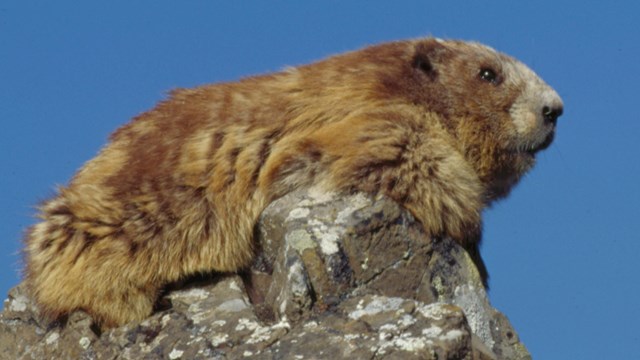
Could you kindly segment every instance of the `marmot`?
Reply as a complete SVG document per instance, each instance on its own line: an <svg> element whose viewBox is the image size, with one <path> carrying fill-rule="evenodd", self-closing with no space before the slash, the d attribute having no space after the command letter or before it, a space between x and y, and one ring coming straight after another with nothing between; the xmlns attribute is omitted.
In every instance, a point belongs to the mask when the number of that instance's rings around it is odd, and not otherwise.
<svg viewBox="0 0 640 360"><path fill-rule="evenodd" d="M420 222L429 236L449 236L469 250L486 280L486 272L478 253L482 210L493 201L506 195L523 174L533 166L535 153L551 144L563 105L559 95L526 66L516 60L478 43L429 38L376 45L277 73L246 78L239 81L172 91L169 98L117 130L98 156L86 163L59 194L41 206L40 221L28 230L25 241L25 280L42 313L52 320L79 308L87 311L101 327L113 327L149 316L164 285L197 273L238 271L247 267L254 257L253 232L259 215L270 202L298 188L312 185L334 191L384 194L407 208Z"/></svg>

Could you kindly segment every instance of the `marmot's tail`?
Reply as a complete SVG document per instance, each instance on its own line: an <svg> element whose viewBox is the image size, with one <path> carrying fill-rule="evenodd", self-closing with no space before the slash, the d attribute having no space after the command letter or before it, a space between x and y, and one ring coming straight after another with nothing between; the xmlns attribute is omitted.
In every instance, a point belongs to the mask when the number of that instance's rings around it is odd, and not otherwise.
<svg viewBox="0 0 640 360"><path fill-rule="evenodd" d="M77 221L64 197L59 196L43 204L40 209L42 221L29 229L25 238L24 258L25 266L25 280L34 299L38 304L42 315L49 319L55 319L79 307L75 294L80 290L79 286L80 279L71 280L75 269L82 256L85 245L91 241L87 236L85 232L78 228Z"/></svg>
<svg viewBox="0 0 640 360"><path fill-rule="evenodd" d="M94 193L93 202L75 202L78 193L63 188L59 196L43 204L40 217L42 221L29 229L25 239L24 259L25 263L25 279L31 295L37 303L42 315L48 320L55 320L77 309L86 310L99 324L110 326L145 317L151 313L156 290L141 286L131 279L128 266L129 246L118 232L119 227L116 219L107 219L96 214L110 214L104 210L105 203ZM73 205L81 203L81 207Z"/></svg>

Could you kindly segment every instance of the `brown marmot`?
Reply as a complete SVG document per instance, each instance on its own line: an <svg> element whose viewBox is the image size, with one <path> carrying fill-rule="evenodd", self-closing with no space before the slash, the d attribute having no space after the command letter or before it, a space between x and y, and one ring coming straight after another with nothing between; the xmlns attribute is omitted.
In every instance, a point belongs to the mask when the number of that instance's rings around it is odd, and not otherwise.
<svg viewBox="0 0 640 360"><path fill-rule="evenodd" d="M400 203L420 221L429 235L452 237L470 252L486 279L486 272L478 253L482 209L494 200L506 196L522 175L533 166L535 154L550 144L563 106L560 97L525 65L488 47L475 43L428 38L388 43L329 58L313 64L233 82L172 91L171 97L116 131L105 148L75 175L68 187L60 188L57 196L41 205L41 222L30 228L25 239L25 279L43 314L53 319L77 309L86 310L102 327L111 327L149 317L162 287L196 273L237 271L247 267L254 256L253 229L260 214L270 202L297 188L314 185L329 190L383 194Z"/></svg>

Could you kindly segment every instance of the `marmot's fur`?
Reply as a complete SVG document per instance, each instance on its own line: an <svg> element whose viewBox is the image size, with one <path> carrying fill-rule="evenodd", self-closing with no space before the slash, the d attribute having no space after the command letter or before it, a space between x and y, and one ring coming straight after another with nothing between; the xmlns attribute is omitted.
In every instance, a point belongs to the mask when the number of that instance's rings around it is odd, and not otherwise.
<svg viewBox="0 0 640 360"><path fill-rule="evenodd" d="M68 186L60 189L58 195L41 206L40 222L28 230L25 252L26 282L43 313L53 319L79 308L88 312L101 326L110 327L149 317L162 287L192 274L215 271L231 272L246 268L254 256L253 229L260 214L270 202L297 188L314 185L329 190L383 194L402 204L420 221L430 236L451 236L471 253L486 279L486 273L478 252L482 209L494 200L505 196L524 173L533 166L535 153L551 144L562 103L558 95L522 63L477 43L425 39L382 44L270 75L252 77L234 82L173 91L169 99L115 131L106 147L77 173Z"/></svg>

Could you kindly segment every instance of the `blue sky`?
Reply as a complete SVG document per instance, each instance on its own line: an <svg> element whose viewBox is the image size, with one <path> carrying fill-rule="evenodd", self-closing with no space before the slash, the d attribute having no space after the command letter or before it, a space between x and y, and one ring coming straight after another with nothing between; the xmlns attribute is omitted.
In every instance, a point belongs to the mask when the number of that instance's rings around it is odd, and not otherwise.
<svg viewBox="0 0 640 360"><path fill-rule="evenodd" d="M560 93L565 103L565 115L561 118L555 144L539 156L538 166L524 179L510 197L485 213L485 241L482 251L491 275L491 302L508 316L535 359L577 359L630 358L640 342L636 323L640 316L640 282L638 278L640 183L638 96L640 80L640 5L636 2L553 1L527 2L503 1L388 1L326 1L322 2L252 1L237 2L191 1L38 2L7 0L0 5L0 295L19 282L21 236L25 227L33 222L33 205L53 195L56 184L65 184L83 163L94 156L114 129L161 100L169 89L238 78L310 62L333 54L384 41L429 35L480 41L523 60Z"/></svg>

